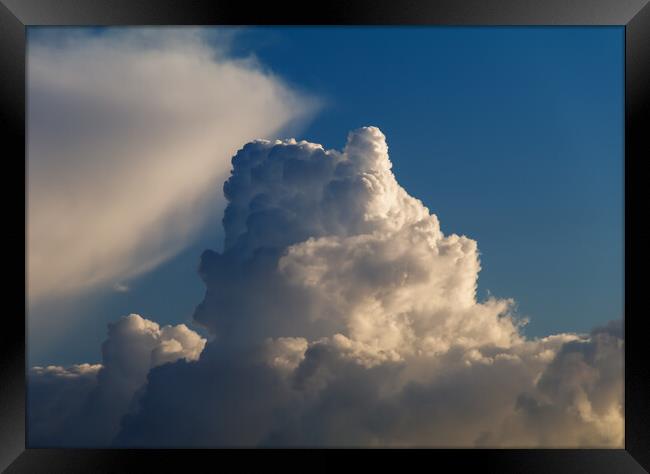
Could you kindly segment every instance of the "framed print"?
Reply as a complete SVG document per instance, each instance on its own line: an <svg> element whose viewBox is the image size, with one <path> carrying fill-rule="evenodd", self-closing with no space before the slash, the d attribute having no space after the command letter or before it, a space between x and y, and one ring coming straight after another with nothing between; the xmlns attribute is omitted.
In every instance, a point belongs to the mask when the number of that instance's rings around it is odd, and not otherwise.
<svg viewBox="0 0 650 474"><path fill-rule="evenodd" d="M16 211L7 225L7 259L24 279L7 272L9 308L0 364L0 467L9 472L130 472L140 469L180 470L195 462L253 461L250 453L273 456L310 452L378 456L402 466L408 455L437 466L500 472L646 472L650 467L647 348L638 301L644 255L636 203L644 203L642 161L647 156L650 64L650 8L645 1L358 1L323 4L310 11L275 2L253 8L231 2L2 0L0 7L1 67L0 96L7 152L6 207Z"/></svg>

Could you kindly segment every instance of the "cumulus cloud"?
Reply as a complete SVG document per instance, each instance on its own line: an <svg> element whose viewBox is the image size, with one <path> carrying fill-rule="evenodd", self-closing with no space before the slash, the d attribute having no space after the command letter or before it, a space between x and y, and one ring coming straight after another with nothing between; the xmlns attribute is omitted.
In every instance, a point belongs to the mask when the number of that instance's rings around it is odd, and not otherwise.
<svg viewBox="0 0 650 474"><path fill-rule="evenodd" d="M563 345L552 362L547 366L537 381L534 391L521 393L518 397L514 415L507 419L499 438L491 441L495 443L506 443L514 445L527 445L562 446L569 443L576 443L580 445L605 447L610 446L622 446L624 438L623 408L624 402L624 359L622 325L621 321L612 321L607 326L594 329L588 337L575 340Z"/></svg>
<svg viewBox="0 0 650 474"><path fill-rule="evenodd" d="M30 372L30 389L29 404L30 436L33 446L53 446L70 443L82 446L107 445L118 430L121 417L125 414L138 390L145 384L147 375L151 368L180 360L193 361L198 359L207 341L183 324L163 327L136 314L131 314L109 325L108 336L102 347L102 364L81 364L66 368L58 366L33 367Z"/></svg>
<svg viewBox="0 0 650 474"><path fill-rule="evenodd" d="M28 279L30 304L80 291L126 279L150 269L182 249L208 221L221 211L218 187L229 171L229 158L241 143L260 136L274 136L314 111L315 101L288 88L280 79L263 70L254 59L233 59L226 50L229 39L224 33L191 28L158 28L145 29L115 28L96 33L72 29L58 30L55 35L39 30L30 34L28 45L27 82L28 102L27 142L28 152Z"/></svg>
<svg viewBox="0 0 650 474"><path fill-rule="evenodd" d="M123 417L113 446L528 446L623 446L622 371L623 335L615 323L588 334L559 334L533 340L524 336L511 299L476 300L476 288L480 264L476 241L464 236L443 234L436 216L400 186L393 175L385 137L376 127L365 127L351 132L343 151L327 150L320 145L297 140L258 140L247 144L232 158L233 170L223 189L228 202L223 219L225 236L224 251L205 251L199 268L207 291L193 318L214 336L196 360L183 360L154 367Z"/></svg>

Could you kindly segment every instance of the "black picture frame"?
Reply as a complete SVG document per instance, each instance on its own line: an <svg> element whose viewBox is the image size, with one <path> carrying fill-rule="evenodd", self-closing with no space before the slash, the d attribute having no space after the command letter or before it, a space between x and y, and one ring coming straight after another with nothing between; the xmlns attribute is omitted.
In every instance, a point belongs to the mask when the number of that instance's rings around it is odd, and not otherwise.
<svg viewBox="0 0 650 474"><path fill-rule="evenodd" d="M13 270L24 277L25 263L19 249L25 250L25 233L25 207L20 208L20 194L26 198L25 101L26 27L37 25L220 25L282 24L333 25L392 25L401 24L438 25L619 25L625 27L625 441L625 449L502 450L478 449L391 450L390 460L402 466L406 460L425 461L432 467L453 466L454 470L472 468L496 472L540 473L544 472L631 473L650 471L650 370L647 362L650 352L638 303L642 283L631 271L643 268L646 244L634 204L642 201L643 163L650 149L650 128L647 120L650 113L650 7L647 0L467 0L421 1L361 0L292 4L279 1L261 2L252 7L241 1L107 0L0 0L0 116L4 150L3 200L14 212L3 233L8 242L4 255L9 283L5 287L5 300L12 304L5 309L0 358L0 468L10 472L131 472L146 466L145 471L183 469L196 463L211 463L216 468L236 459L239 469L245 469L252 458L231 450L140 450L26 449L25 391L26 387L25 327L26 313L25 279L14 278ZM337 467L337 462L328 455L319 467ZM380 451L381 462L387 461L386 451ZM276 450L269 454L275 457L286 450ZM361 455L379 452L366 450Z"/></svg>

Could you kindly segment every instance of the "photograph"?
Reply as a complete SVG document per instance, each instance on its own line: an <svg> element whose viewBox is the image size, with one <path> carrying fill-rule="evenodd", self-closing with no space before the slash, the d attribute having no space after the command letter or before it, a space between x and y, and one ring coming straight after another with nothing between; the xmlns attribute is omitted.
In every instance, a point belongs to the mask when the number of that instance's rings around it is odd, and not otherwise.
<svg viewBox="0 0 650 474"><path fill-rule="evenodd" d="M625 308L626 26L328 25L136 26L36 25L25 28L25 442L27 448L369 448L626 449Z"/></svg>

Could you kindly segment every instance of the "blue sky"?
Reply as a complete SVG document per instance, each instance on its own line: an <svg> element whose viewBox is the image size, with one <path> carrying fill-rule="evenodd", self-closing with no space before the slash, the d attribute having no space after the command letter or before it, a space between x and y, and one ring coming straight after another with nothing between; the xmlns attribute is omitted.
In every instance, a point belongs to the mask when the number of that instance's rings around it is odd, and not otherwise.
<svg viewBox="0 0 650 474"><path fill-rule="evenodd" d="M262 65L295 88L322 99L324 105L311 121L297 130L299 137L332 148L342 148L347 131L365 125L377 125L387 137L394 172L401 185L439 217L443 232L464 234L478 241L483 269L479 277L478 299L492 294L517 300L519 314L531 318L525 334L539 336L565 331L587 331L595 325L623 316L623 161L624 28L619 27L457 28L389 27L385 28L309 27L240 28L233 42L234 54L244 57L254 53ZM30 345L31 364L62 363L99 360L98 347L106 334L106 323L132 311L164 323L189 322L193 310L203 297L203 286L195 270L203 248L221 248L221 224L217 220L187 250L150 273L129 283L130 292L99 291L76 299L79 323L62 339L49 346ZM55 303L49 308L54 318L57 310Z"/></svg>

